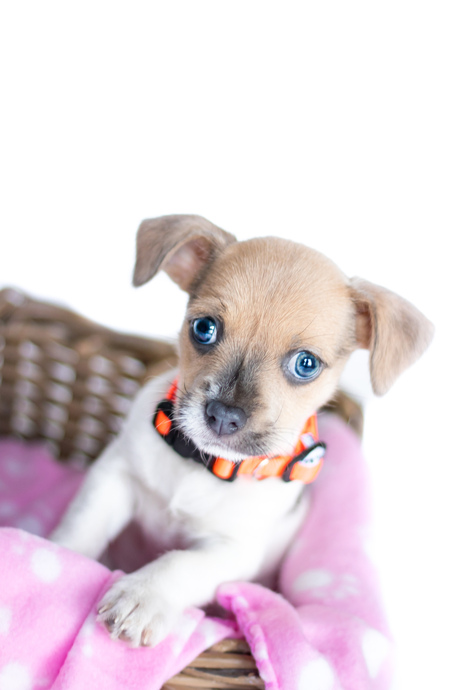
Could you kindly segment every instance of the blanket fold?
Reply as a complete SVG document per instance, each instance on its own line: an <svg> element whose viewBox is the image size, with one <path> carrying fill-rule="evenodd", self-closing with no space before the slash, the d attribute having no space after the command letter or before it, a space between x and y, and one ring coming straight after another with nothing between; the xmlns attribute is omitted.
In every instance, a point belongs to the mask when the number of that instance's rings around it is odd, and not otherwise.
<svg viewBox="0 0 460 690"><path fill-rule="evenodd" d="M124 641L112 640L96 619L96 603L118 575L100 564L48 542L45 537L53 529L80 484L83 472L54 462L44 447L6 440L0 443L0 690L78 690L95 687L99 690L157 690L205 649L224 638L245 635L267 690L386 690L390 685L392 653L388 629L379 598L375 571L366 553L369 515L366 469L358 438L340 419L326 415L320 421L320 432L329 447L322 474L312 488L312 501L309 517L284 560L280 575L280 594L253 583L229 583L218 588L217 601L233 615L229 621L207 617L200 609L187 609L175 631L156 648L131 649Z"/></svg>

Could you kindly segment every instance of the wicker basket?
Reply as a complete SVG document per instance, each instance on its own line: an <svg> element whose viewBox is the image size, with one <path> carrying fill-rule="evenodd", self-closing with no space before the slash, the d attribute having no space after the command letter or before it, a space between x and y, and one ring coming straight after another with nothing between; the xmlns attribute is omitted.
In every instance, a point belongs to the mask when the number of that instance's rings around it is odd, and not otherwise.
<svg viewBox="0 0 460 690"><path fill-rule="evenodd" d="M88 465L117 433L134 394L147 379L175 365L177 360L173 346L161 341L121 334L98 325L60 307L34 300L15 290L6 288L0 292L0 434L32 440L45 439L56 457L64 461L71 457ZM179 674L167 682L164 689L211 688L218 690L227 688L265 688L247 644L241 640L224 640L200 655ZM358 405L341 392L328 407L338 413L361 435L362 429L362 412Z"/></svg>
<svg viewBox="0 0 460 690"><path fill-rule="evenodd" d="M70 457L80 459L83 464L90 463L117 433L134 394L147 379L175 365L177 359L173 346L161 341L120 334L98 325L60 307L34 300L15 290L6 288L0 292L0 434L32 440L42 439L47 441L56 457L64 461ZM196 658L190 665L165 685L165 689L210 688L265 688L246 643L239 640L224 640Z"/></svg>

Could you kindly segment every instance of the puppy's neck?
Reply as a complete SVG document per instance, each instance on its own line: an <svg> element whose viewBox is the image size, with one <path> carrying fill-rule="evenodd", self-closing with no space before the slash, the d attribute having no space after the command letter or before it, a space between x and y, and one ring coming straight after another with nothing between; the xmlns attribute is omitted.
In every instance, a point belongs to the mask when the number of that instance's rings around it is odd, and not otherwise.
<svg viewBox="0 0 460 690"><path fill-rule="evenodd" d="M306 484L313 482L318 475L322 467L326 444L319 442L316 414L307 419L292 455L277 456L272 458L265 456L249 457L237 463L222 457L212 456L200 450L181 430L175 423L174 412L177 390L177 380L174 380L165 397L158 405L153 418L153 425L157 431L170 446L181 456L202 464L218 478L225 481L233 481L241 475L258 480L277 477L286 482L296 480Z"/></svg>

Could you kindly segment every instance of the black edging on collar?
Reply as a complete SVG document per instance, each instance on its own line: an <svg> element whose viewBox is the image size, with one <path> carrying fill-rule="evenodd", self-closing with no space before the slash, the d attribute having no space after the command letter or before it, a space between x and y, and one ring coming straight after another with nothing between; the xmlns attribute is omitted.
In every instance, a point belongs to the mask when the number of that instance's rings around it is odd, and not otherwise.
<svg viewBox="0 0 460 690"><path fill-rule="evenodd" d="M170 400L164 398L158 405L152 419L152 423L155 429L164 440L182 457L186 459L191 459L196 462L203 465L211 474L222 481L233 482L236 478L238 474L239 463L235 462L231 475L225 478L217 475L213 471L213 467L217 458L209 454L199 450L192 440L187 437L181 430L174 426L174 403ZM313 445L292 458L280 478L285 482L291 481L291 472L295 464L306 459L320 448L324 451L326 448L326 444L322 442L318 442ZM163 412L171 422L170 430L164 435L159 433L156 424L157 417L159 412Z"/></svg>
<svg viewBox="0 0 460 690"><path fill-rule="evenodd" d="M184 458L193 460L198 463L204 465L212 474L212 467L216 457L199 450L192 440L185 436L183 432L174 425L174 405L172 401L165 399L160 402L156 408L156 412L152 420L153 425L156 431L156 418L159 411L163 412L172 422L170 430L166 435L159 434L178 454Z"/></svg>

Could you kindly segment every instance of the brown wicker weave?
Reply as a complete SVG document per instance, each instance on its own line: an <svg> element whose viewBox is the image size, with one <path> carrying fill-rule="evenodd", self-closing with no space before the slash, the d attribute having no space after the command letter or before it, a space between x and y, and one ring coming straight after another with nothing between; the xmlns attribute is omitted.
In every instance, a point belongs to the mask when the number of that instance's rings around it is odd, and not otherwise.
<svg viewBox="0 0 460 690"><path fill-rule="evenodd" d="M33 300L14 290L6 289L0 292L0 434L11 434L33 439L40 438L50 441L57 457L65 459L71 456L87 461L95 458L117 432L133 396L146 379L175 364L176 358L173 346L163 342L120 334L102 327L60 307Z"/></svg>
<svg viewBox="0 0 460 690"><path fill-rule="evenodd" d="M96 457L118 431L134 394L147 379L175 365L177 360L173 346L161 341L121 334L100 326L58 306L34 300L15 290L8 288L0 291L0 434L14 436L32 440L43 439L49 443L55 456L63 460L72 457L88 463ZM166 683L165 690L249 688L265 688L247 644L240 640L225 640L200 655L179 674ZM342 393L330 407L338 412L360 433L362 428L362 415L358 406Z"/></svg>

